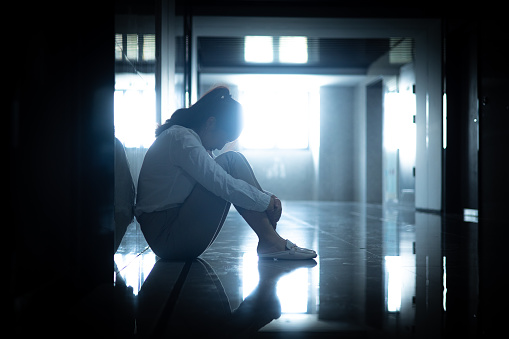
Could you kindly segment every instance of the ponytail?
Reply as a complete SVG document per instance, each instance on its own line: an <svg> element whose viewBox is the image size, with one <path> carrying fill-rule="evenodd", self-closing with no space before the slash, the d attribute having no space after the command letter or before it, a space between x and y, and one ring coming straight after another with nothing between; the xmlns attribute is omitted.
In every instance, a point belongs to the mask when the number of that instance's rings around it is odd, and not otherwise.
<svg viewBox="0 0 509 339"><path fill-rule="evenodd" d="M231 97L228 87L220 86L211 90L199 99L195 104L188 108L183 108L176 110L170 118L164 124L157 127L155 132L156 138L164 131L174 125L177 125L192 129L198 132L201 127L206 122L209 117L215 117L218 125L229 134L230 141L237 139L242 130L242 110L241 105Z"/></svg>
<svg viewBox="0 0 509 339"><path fill-rule="evenodd" d="M171 118L166 120L164 124L158 126L155 131L155 136L157 137L164 131L174 125L178 125L186 127L187 124L185 120L186 120L187 116L186 112L187 110L186 108L182 108L177 110L172 114Z"/></svg>

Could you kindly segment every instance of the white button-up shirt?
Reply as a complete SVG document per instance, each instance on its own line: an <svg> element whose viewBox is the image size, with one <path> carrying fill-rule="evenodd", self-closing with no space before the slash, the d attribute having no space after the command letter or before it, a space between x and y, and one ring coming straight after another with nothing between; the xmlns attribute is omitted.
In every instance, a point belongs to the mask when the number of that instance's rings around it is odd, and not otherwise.
<svg viewBox="0 0 509 339"><path fill-rule="evenodd" d="M192 191L197 182L216 195L242 208L261 212L266 210L269 204L271 195L262 191L242 180L234 178L230 175L211 157L202 144L198 135L191 129L175 125L160 134L146 153L139 176L135 212L137 216L143 213L159 211L178 206L183 203Z"/></svg>

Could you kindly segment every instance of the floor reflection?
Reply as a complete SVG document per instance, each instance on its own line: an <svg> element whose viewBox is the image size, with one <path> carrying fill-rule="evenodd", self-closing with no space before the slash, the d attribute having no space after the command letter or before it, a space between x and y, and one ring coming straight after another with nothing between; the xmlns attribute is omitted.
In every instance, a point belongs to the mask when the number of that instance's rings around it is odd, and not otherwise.
<svg viewBox="0 0 509 339"><path fill-rule="evenodd" d="M182 336L199 337L203 335L219 335L223 337L236 337L254 333L282 315L282 304L278 294L278 284L283 276L291 277L292 273L301 272L307 277L307 269L316 266L316 262L312 260L283 263L275 261L257 261L242 268L247 277L257 277L250 281L252 288L238 307L232 310L223 285L212 267L203 258L190 262L173 262L162 260L157 261L139 292L137 303L137 334L143 337L160 336ZM292 311L302 311L302 304L297 304L301 309L292 309L292 303L286 300L285 307Z"/></svg>
<svg viewBox="0 0 509 339"><path fill-rule="evenodd" d="M147 278L156 262L156 256L148 247L143 252L138 254L134 253L125 253L127 254L116 253L114 257L115 263L117 267L118 274L124 281L126 285L132 287L135 295L137 295L146 278Z"/></svg>
<svg viewBox="0 0 509 339"><path fill-rule="evenodd" d="M259 271L262 270L268 271L273 266L275 272L280 271L280 277L277 282L276 291L277 296L281 304L281 313L316 313L316 309L309 309L308 305L316 304L316 300L318 285L315 281L319 276L314 273L320 271L317 269L311 270L307 269L317 265L316 260L296 261L283 261L263 260L259 261L255 253L244 253L242 263L242 288L244 300L253 292L259 283ZM309 290L314 289L314 291Z"/></svg>
<svg viewBox="0 0 509 339"><path fill-rule="evenodd" d="M477 224L463 222L462 218L453 218L406 209L385 209L381 206L352 203L322 202L285 202L285 215L278 226L280 234L296 241L302 246L315 248L319 254L315 262L258 260L256 254L256 237L237 213L232 211L214 244L197 260L188 263L159 260L140 237L141 233L134 225L115 256L119 285L125 283L135 309L134 332L139 337L180 337L201 337L215 332L223 337L267 336L288 337L333 337L337 336L403 338L416 336L439 338L462 335L466 337L475 336L477 325Z"/></svg>

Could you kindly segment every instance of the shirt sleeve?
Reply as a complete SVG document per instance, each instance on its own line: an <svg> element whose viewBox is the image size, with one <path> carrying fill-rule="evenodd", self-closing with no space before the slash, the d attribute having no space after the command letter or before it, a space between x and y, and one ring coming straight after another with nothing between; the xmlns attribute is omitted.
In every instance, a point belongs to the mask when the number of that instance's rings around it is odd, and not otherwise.
<svg viewBox="0 0 509 339"><path fill-rule="evenodd" d="M247 209L261 212L266 210L270 202L271 196L242 180L234 178L230 175L211 157L197 138L191 134L186 133L179 135L171 141L170 148L170 157L172 161L190 175L197 182L216 195L240 207Z"/></svg>

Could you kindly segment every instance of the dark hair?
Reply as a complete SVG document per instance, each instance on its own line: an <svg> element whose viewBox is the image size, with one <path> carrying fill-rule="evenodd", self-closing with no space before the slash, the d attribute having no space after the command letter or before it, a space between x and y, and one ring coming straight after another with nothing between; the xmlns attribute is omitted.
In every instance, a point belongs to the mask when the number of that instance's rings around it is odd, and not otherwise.
<svg viewBox="0 0 509 339"><path fill-rule="evenodd" d="M157 127L155 134L157 137L165 130L174 125L177 125L192 129L198 132L210 117L215 117L218 128L226 132L230 141L236 140L239 136L243 128L242 107L236 100L232 99L229 89L223 86L219 86L211 90L201 97L195 104L188 108L182 108L175 111L170 118L162 125Z"/></svg>

